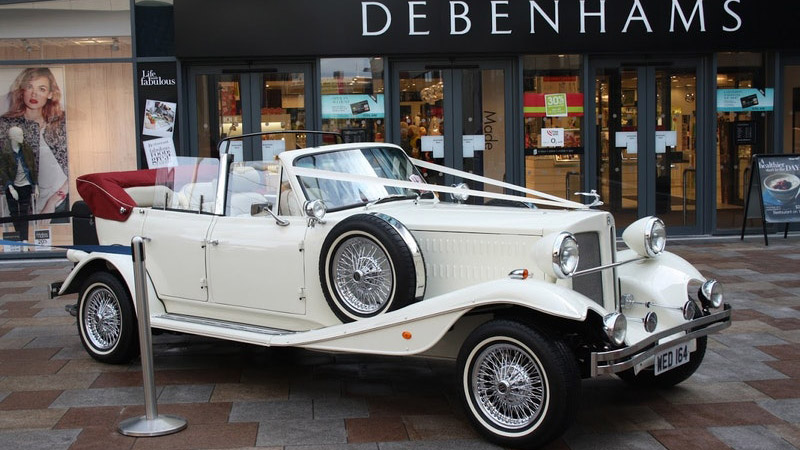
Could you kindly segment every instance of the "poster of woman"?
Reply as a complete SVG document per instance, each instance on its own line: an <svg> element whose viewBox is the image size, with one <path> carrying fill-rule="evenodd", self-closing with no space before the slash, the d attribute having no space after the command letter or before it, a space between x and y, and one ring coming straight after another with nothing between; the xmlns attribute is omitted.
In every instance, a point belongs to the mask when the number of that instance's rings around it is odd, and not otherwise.
<svg viewBox="0 0 800 450"><path fill-rule="evenodd" d="M69 211L69 182L65 111L64 72L63 67L31 67L27 68L0 68L0 152L0 181L7 206L5 213L13 217ZM27 220L14 221L15 230L20 234L20 240L29 240Z"/></svg>

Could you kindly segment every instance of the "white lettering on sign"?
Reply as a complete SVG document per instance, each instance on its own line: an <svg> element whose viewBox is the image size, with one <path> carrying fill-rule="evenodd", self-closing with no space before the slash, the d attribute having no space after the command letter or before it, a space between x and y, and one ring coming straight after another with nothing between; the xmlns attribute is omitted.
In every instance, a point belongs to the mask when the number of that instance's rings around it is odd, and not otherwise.
<svg viewBox="0 0 800 450"><path fill-rule="evenodd" d="M645 26L648 33L652 33L653 31L643 9L643 7L640 2L640 0L634 0L634 3L632 7L625 25L621 33L627 33L628 27L632 20L638 20L643 21ZM635 11L639 15L634 15Z"/></svg>
<svg viewBox="0 0 800 450"><path fill-rule="evenodd" d="M386 6L379 2L362 2L362 36L376 36L384 34L390 27L392 18L391 13ZM384 27L376 31L369 31L367 20L367 11L369 7L378 7L382 9L385 14L385 21L383 26Z"/></svg>
<svg viewBox="0 0 800 450"><path fill-rule="evenodd" d="M700 23L700 31L705 32L705 19L703 5L703 0L696 0L695 6L691 13L691 15L687 20L679 1L680 0L672 0L672 12L671 17L670 32L674 32L676 12L678 13L686 31L688 31L695 16L697 13Z"/></svg>
<svg viewBox="0 0 800 450"><path fill-rule="evenodd" d="M491 23L489 33L493 35L508 35L520 30L512 30L512 5L510 0L491 0L485 10L472 11L467 2L462 0L448 1L447 10L441 12L449 17L449 30L443 30L451 35L467 35L474 31L472 17L489 14ZM381 36L388 32L393 25L391 9L380 1L361 1L362 36ZM686 32L698 27L701 32L706 32L706 20L704 0L696 0L689 15L681 4L681 0L659 0L671 2L671 14L661 20L669 20L669 33L681 32L680 26L676 27L678 20ZM560 9L565 2L558 0L528 0L528 32L534 35L536 22L544 22L559 35L565 28L560 21ZM594 9L587 9L587 0L571 0L580 2L579 17L575 18L579 22L575 24L581 34L594 33L606 34L606 0L594 0L590 2ZM441 4L427 0L416 0L406 2L408 18L406 33L410 36L431 34L431 25L438 25L431 22L429 7ZM649 18L647 12L658 0L630 0L631 4L628 16L619 32L626 33L638 21L647 33L654 33L651 18L654 14L651 8ZM743 25L742 17L735 9L735 5L740 5L743 0L726 0L721 6L723 19L733 19L728 21L723 20L722 31L729 33L739 31Z"/></svg>
<svg viewBox="0 0 800 450"><path fill-rule="evenodd" d="M176 79L167 79L163 78L156 74L155 70L142 70L142 76L140 80L140 86L153 86L172 85L176 85Z"/></svg>
<svg viewBox="0 0 800 450"><path fill-rule="evenodd" d="M464 1L450 1L450 35L461 35L469 33L471 29L472 23L468 16L469 12L469 6ZM465 25L459 30L455 21L460 20ZM461 6L461 12L456 14L456 6Z"/></svg>
<svg viewBox="0 0 800 450"><path fill-rule="evenodd" d="M426 1L408 1L409 13L409 35L429 35L431 31L416 31L416 23L417 19L426 19L428 15L424 14L416 14L417 6L426 6Z"/></svg>

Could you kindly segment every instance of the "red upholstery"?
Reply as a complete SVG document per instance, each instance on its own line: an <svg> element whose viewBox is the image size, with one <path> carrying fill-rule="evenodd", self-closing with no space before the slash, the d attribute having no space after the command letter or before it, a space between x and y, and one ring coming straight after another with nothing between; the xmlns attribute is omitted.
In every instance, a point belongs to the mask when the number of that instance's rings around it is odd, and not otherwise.
<svg viewBox="0 0 800 450"><path fill-rule="evenodd" d="M99 173L84 175L77 178L76 183L78 193L87 204L94 215L101 218L119 221L126 221L132 210L136 205L133 199L125 192L124 188L136 186L151 186L155 184L158 169Z"/></svg>

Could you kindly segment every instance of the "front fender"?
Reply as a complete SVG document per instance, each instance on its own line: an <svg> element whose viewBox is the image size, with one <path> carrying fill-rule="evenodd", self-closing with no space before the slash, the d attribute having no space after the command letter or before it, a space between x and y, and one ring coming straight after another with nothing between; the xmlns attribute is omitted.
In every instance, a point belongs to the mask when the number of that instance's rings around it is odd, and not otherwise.
<svg viewBox="0 0 800 450"><path fill-rule="evenodd" d="M584 322L590 309L602 316L606 312L601 306L582 295L566 288L540 280L522 280L502 279L483 283L431 298L376 317L310 331L272 337L268 345L298 346L320 350L393 355L410 355L425 352L439 342L445 334L462 316L478 307L496 305L507 305L520 306L558 317Z"/></svg>
<svg viewBox="0 0 800 450"><path fill-rule="evenodd" d="M649 301L660 304L680 307L687 299L687 285L694 280L702 282L706 279L696 268L687 261L679 256L669 252L665 252L654 258L650 258L628 264L622 265L617 269L623 295L629 293L634 295L635 299L642 302ZM627 250L619 253L619 260L633 259L637 256L633 251Z"/></svg>

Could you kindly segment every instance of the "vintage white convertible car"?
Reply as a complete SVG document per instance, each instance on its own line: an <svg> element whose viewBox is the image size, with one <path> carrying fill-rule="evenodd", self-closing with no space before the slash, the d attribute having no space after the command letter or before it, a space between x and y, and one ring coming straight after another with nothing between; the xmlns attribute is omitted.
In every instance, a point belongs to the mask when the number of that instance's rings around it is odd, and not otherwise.
<svg viewBox="0 0 800 450"><path fill-rule="evenodd" d="M94 213L100 247L94 251L70 250L67 256L77 264L57 291L58 295L79 292L77 329L89 355L107 363L124 363L138 355L137 317L133 300L134 271L129 249L135 235L144 239L151 327L266 346L293 346L322 351L449 358L457 363L458 389L473 425L490 440L506 447L536 447L561 435L576 412L582 378L613 373L632 383L668 387L689 378L703 360L708 334L730 326L730 308L723 301L720 283L707 279L687 261L664 250L666 236L663 223L653 216L640 219L621 233L627 249L617 252L617 231L611 214L578 203L410 158L399 146L382 143L350 143L287 151L261 161L236 161L224 140L220 158L185 161L173 168L86 175L78 179L78 191ZM471 185L439 186L424 182L424 171L442 172Z"/></svg>

